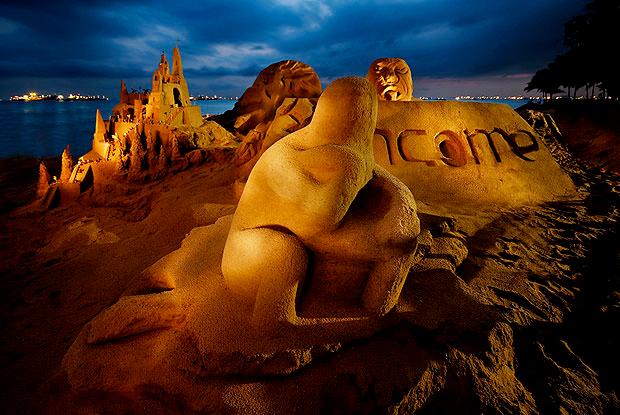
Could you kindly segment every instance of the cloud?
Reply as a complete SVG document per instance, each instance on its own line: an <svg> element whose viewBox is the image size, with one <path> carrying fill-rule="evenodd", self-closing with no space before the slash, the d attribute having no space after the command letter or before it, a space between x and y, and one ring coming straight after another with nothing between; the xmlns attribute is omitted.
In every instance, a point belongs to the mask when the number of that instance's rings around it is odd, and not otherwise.
<svg viewBox="0 0 620 415"><path fill-rule="evenodd" d="M161 50L170 51L178 39L190 85L204 85L219 94L239 95L261 69L273 62L285 59L296 59L311 64L323 81L346 75L364 75L370 62L380 56L397 56L406 59L412 67L415 79L476 79L480 86L485 80L499 89L501 76L531 73L548 63L562 48L563 23L571 17L581 12L587 0L519 0L462 2L457 0L394 0L372 1L279 0L272 2L250 2L239 0L220 2L196 2L188 0L164 1L131 2L112 0L96 0L87 2L34 0L9 1L4 5L0 24L0 74L7 80L0 85L0 96L7 96L27 87L22 79L26 76L56 82L60 78L73 79L76 87L86 84L84 79L89 78L90 85L102 85L102 93L116 92L119 77L148 80L158 61ZM526 78L503 78L506 84L526 83Z"/></svg>
<svg viewBox="0 0 620 415"><path fill-rule="evenodd" d="M278 55L278 51L267 44L263 43L220 43L209 46L207 52L203 54L191 55L186 66L187 68L197 69L208 68L206 69L221 68L236 69L243 68L249 62L269 62Z"/></svg>
<svg viewBox="0 0 620 415"><path fill-rule="evenodd" d="M0 35L4 35L9 34L15 32L19 29L21 25L18 23L2 17L0 17Z"/></svg>
<svg viewBox="0 0 620 415"><path fill-rule="evenodd" d="M187 37L185 31L172 27L159 24L154 24L144 30L137 36L119 36L110 40L119 46L118 51L123 62L129 65L134 65L145 68L153 66L147 64L149 59L161 53L161 45L174 45L178 41L185 41Z"/></svg>
<svg viewBox="0 0 620 415"><path fill-rule="evenodd" d="M304 30L318 30L324 21L333 15L333 11L328 2L317 0L276 0L276 4L289 8L293 12L302 16L304 23L302 28L296 28L292 26L286 26L283 33L290 34L294 34Z"/></svg>

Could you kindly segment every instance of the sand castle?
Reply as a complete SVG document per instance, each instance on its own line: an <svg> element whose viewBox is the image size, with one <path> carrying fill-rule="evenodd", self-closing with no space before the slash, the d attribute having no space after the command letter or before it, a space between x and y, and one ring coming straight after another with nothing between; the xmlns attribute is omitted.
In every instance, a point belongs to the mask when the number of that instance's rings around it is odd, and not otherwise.
<svg viewBox="0 0 620 415"><path fill-rule="evenodd" d="M125 83L121 81L119 101L114 107L109 120L104 120L98 109L95 115L95 128L92 141L92 149L80 157L76 164L63 152L63 171L60 182L53 182L49 190L62 200L70 201L96 184L102 185L116 178L124 178L137 182L163 177L169 172L176 172L208 160L231 160L239 144L238 139L215 122L202 119L200 108L191 102L187 81L184 76L180 51L176 46L172 52L172 68L163 52L159 63L153 73L150 91L128 92ZM50 196L43 196L43 205L47 207Z"/></svg>
<svg viewBox="0 0 620 415"><path fill-rule="evenodd" d="M119 103L114 107L109 121L104 121L98 110L96 116L92 150L81 158L85 161L95 161L100 160L119 161L130 152L128 141L132 141L129 137L133 131L144 130L147 124L151 127L144 132L146 141L154 142L151 149L147 144L143 151L167 151L171 154L170 142L173 138L175 128L190 127L200 127L203 123L200 108L191 103L187 82L184 77L181 58L179 50L176 46L173 50L173 62L171 70L163 52L160 61L152 76L151 92L136 92L128 93L125 83L121 80L120 96ZM168 159L173 155L169 154Z"/></svg>

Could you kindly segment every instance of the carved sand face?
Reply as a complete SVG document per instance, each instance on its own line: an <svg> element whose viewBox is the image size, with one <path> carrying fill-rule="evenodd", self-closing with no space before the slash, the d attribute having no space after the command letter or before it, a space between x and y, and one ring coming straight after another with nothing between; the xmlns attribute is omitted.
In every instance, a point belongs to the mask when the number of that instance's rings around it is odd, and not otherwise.
<svg viewBox="0 0 620 415"><path fill-rule="evenodd" d="M410 68L404 60L399 58L381 58L374 61L370 66L367 77L375 85L380 100L393 101L411 101L413 90L413 85Z"/></svg>

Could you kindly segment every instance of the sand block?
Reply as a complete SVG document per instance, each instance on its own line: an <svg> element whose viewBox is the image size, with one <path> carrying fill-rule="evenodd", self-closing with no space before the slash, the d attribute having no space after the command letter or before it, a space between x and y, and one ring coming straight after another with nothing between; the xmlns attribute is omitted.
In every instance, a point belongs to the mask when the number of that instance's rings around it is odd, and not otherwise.
<svg viewBox="0 0 620 415"><path fill-rule="evenodd" d="M402 181L411 189L416 200L482 204L514 205L553 200L566 196L574 195L575 189L568 175L561 170L540 138L527 122L507 105L497 104L443 101L423 101L397 102L379 101L377 124L374 139L374 154L377 162Z"/></svg>

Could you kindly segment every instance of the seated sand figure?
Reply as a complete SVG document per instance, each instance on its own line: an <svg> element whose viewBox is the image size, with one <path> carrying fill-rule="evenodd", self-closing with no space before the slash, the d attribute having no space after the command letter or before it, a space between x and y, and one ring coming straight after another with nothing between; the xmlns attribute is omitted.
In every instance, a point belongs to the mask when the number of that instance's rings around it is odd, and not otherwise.
<svg viewBox="0 0 620 415"><path fill-rule="evenodd" d="M404 60L399 58L381 58L376 60L370 65L367 76L370 81L376 88L380 100L391 101L411 101L413 95L414 87L410 68Z"/></svg>
<svg viewBox="0 0 620 415"><path fill-rule="evenodd" d="M416 242L420 227L412 194L401 182L375 163L373 156L373 139L377 113L377 95L371 84L363 78L344 78L333 82L322 95L310 125L279 140L264 153L252 171L235 213L223 254L222 271L229 290L253 303L253 324L268 328L279 322L295 322L298 318L296 306L301 286L321 277L355 281L362 285L358 301L370 315L382 315L390 311L396 303L410 268L415 260Z"/></svg>

